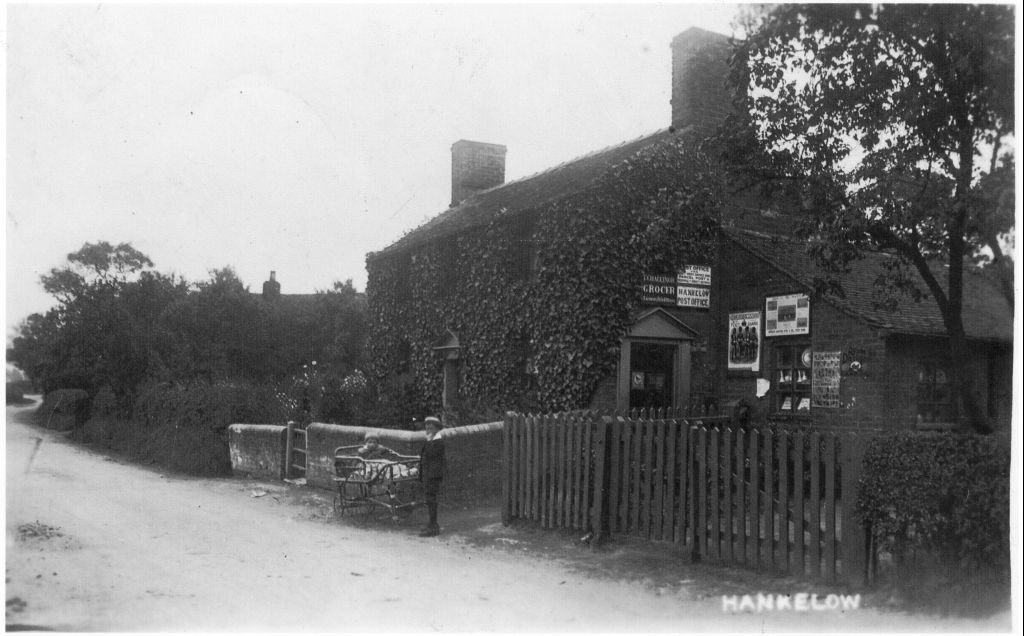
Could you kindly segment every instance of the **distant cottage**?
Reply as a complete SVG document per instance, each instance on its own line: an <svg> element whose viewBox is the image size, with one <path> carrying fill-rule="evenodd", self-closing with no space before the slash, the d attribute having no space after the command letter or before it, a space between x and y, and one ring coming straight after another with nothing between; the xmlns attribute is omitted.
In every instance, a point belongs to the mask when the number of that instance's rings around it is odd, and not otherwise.
<svg viewBox="0 0 1024 636"><path fill-rule="evenodd" d="M367 256L367 299L371 318L370 357L385 400L404 403L412 414L441 410L471 418L505 410L687 407L701 412L743 409L753 419L827 425L902 428L945 428L955 419L944 325L934 300L903 300L896 311L879 310L873 286L889 255L867 254L842 280L845 297L815 292L816 268L799 243L787 235L785 211L764 210L755 202L717 193L697 148L732 108L724 82L729 45L727 37L692 28L673 39L672 127L574 160L514 182L504 183L505 146L461 140L452 145L452 206L385 249ZM973 344L971 369L993 422L1008 426L1012 397L1012 307L986 277L970 271L964 284L967 333Z"/></svg>

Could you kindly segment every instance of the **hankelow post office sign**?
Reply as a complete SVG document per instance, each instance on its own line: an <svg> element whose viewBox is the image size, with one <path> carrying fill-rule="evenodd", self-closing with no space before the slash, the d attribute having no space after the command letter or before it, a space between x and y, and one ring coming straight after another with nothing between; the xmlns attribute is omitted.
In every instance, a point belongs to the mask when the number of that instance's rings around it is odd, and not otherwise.
<svg viewBox="0 0 1024 636"><path fill-rule="evenodd" d="M642 303L650 305L661 305L692 308L708 309L710 305L711 266L687 265L676 272L675 276L669 275L644 275L642 285Z"/></svg>
<svg viewBox="0 0 1024 636"><path fill-rule="evenodd" d="M677 287L676 305L681 307L710 308L710 288L679 285Z"/></svg>

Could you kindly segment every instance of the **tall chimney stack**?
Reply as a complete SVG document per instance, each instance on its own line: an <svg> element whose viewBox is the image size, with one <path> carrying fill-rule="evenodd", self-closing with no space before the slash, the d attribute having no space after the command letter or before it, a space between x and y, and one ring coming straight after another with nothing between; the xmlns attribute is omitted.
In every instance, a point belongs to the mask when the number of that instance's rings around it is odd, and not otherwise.
<svg viewBox="0 0 1024 636"><path fill-rule="evenodd" d="M672 54L672 127L678 131L690 128L702 139L710 136L732 110L732 95L726 85L729 71L728 61L731 54L730 37L693 27L677 35L671 42Z"/></svg>
<svg viewBox="0 0 1024 636"><path fill-rule="evenodd" d="M276 279L276 271L271 271L270 274L269 279L263 283L262 297L267 300L279 298L281 288L280 284Z"/></svg>
<svg viewBox="0 0 1024 636"><path fill-rule="evenodd" d="M452 198L451 205L455 206L470 196L478 192L503 184L505 179L505 165L506 147L502 145L463 140L459 140L452 145Z"/></svg>

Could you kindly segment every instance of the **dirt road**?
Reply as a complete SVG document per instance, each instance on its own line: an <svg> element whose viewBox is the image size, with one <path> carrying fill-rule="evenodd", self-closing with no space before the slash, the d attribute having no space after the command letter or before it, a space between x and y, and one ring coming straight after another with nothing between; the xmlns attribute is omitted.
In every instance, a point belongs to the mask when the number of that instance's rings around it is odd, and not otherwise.
<svg viewBox="0 0 1024 636"><path fill-rule="evenodd" d="M6 432L7 628L35 627L65 631L645 631L765 630L886 631L985 631L1007 628L1006 616L986 621L941 621L864 609L843 613L723 614L720 597L699 598L700 582L665 588L641 581L592 576L556 557L482 546L455 533L427 540L416 537L412 528L386 529L355 527L323 516L315 498L303 503L301 490L280 484L240 479L188 479L128 465L66 442L60 435L18 423L23 413L9 407Z"/></svg>

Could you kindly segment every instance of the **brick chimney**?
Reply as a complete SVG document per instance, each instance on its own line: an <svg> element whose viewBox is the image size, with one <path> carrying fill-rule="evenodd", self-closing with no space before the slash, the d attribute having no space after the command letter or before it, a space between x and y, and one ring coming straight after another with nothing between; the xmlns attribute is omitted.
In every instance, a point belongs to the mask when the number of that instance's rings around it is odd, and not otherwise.
<svg viewBox="0 0 1024 636"><path fill-rule="evenodd" d="M452 207L476 193L503 184L505 179L505 165L506 147L501 145L463 140L459 140L452 145Z"/></svg>
<svg viewBox="0 0 1024 636"><path fill-rule="evenodd" d="M729 37L694 27L677 35L671 42L672 52L672 127L678 131L691 128L703 139L710 135L732 110L732 95L726 84L729 71L728 62L732 50Z"/></svg>
<svg viewBox="0 0 1024 636"><path fill-rule="evenodd" d="M262 297L268 300L280 297L280 292L281 288L280 284L276 279L276 272L271 270L269 279L263 283Z"/></svg>

